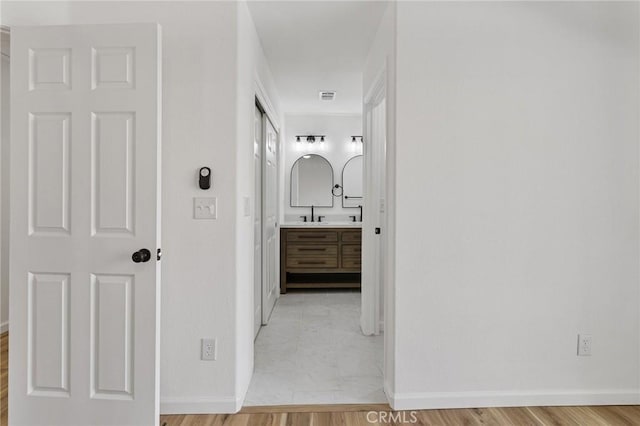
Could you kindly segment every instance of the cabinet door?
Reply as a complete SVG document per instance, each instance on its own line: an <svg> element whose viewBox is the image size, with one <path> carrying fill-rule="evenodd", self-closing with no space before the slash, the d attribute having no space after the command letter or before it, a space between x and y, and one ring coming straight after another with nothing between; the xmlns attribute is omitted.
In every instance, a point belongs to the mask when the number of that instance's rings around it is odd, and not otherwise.
<svg viewBox="0 0 640 426"><path fill-rule="evenodd" d="M349 230L347 231L342 231L342 242L361 242L361 230Z"/></svg>

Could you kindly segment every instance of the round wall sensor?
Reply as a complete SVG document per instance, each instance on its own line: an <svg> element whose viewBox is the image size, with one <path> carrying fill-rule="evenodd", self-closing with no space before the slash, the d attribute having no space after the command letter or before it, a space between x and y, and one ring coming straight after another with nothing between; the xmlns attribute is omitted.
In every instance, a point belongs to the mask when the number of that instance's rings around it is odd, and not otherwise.
<svg viewBox="0 0 640 426"><path fill-rule="evenodd" d="M200 189L205 190L206 190L210 189L211 185L211 169L208 167L201 167L199 171L199 185Z"/></svg>

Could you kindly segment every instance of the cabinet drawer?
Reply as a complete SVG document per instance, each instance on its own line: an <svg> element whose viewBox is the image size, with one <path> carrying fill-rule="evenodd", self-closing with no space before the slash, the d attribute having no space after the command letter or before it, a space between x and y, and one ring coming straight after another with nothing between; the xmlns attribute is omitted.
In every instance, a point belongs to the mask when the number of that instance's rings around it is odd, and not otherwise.
<svg viewBox="0 0 640 426"><path fill-rule="evenodd" d="M287 242L337 242L338 240L337 231L327 231L323 230L313 231L289 230L287 233Z"/></svg>
<svg viewBox="0 0 640 426"><path fill-rule="evenodd" d="M325 268L337 268L338 264L337 260L337 256L319 256L317 257L287 257L287 267L292 268L310 268L314 269Z"/></svg>
<svg viewBox="0 0 640 426"><path fill-rule="evenodd" d="M361 261L360 257L351 257L347 258L343 258L342 261L342 268L344 269L348 269L359 270L361 267Z"/></svg>
<svg viewBox="0 0 640 426"><path fill-rule="evenodd" d="M346 244L342 246L342 255L344 256L359 257L361 254L361 245L351 244Z"/></svg>
<svg viewBox="0 0 640 426"><path fill-rule="evenodd" d="M298 256L296 257L305 256L313 256L318 257L331 256L336 257L338 249L336 244L291 244L287 246L287 256Z"/></svg>
<svg viewBox="0 0 640 426"><path fill-rule="evenodd" d="M342 234L342 241L345 242L360 242L361 240L361 230L351 230L347 231L343 231Z"/></svg>

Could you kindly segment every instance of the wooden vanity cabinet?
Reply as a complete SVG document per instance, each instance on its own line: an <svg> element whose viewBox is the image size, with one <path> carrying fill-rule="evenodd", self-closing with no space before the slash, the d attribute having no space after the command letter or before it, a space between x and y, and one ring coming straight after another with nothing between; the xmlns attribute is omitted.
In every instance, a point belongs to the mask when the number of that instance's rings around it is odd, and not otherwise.
<svg viewBox="0 0 640 426"><path fill-rule="evenodd" d="M360 288L361 274L361 228L292 228L282 227L280 231L281 262L281 293L286 293L288 288Z"/></svg>

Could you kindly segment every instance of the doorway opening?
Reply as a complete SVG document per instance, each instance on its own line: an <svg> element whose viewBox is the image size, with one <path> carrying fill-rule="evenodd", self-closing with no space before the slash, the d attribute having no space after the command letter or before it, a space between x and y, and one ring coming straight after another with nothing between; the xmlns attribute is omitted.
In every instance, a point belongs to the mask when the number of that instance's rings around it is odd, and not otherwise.
<svg viewBox="0 0 640 426"><path fill-rule="evenodd" d="M256 103L254 127L255 214L254 289L254 319L256 339L254 346L254 372L244 406L306 404L385 403L384 382L383 292L385 248L380 239L385 225L386 110L384 77L363 96L363 69L368 47L386 6L382 4L358 6L352 2L330 5L280 2L267 4L253 3L249 6L277 88L281 109L275 176L271 181L265 169L271 163L265 158L269 119L260 102ZM292 24L292 16L313 16L314 25L346 35L340 41L327 37L324 31L303 31L299 24ZM353 22L339 18L344 11L363 6L359 31L352 30ZM271 294L272 278L276 277L277 297ZM339 45L352 37L359 41L346 47ZM274 235L275 250L265 244ZM275 200L275 209L269 211L269 200ZM275 214L267 225L267 214ZM314 52L325 52L320 59Z"/></svg>

